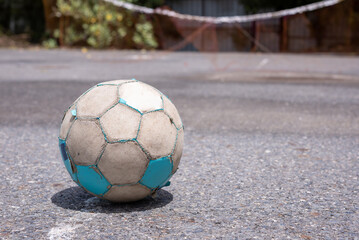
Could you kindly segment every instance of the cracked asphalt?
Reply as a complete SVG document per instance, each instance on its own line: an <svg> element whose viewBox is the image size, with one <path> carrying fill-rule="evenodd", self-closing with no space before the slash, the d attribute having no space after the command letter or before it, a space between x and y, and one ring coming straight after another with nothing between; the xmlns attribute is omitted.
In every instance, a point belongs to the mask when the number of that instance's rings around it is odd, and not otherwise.
<svg viewBox="0 0 359 240"><path fill-rule="evenodd" d="M359 58L354 56L226 53L188 53L121 51L90 51L83 53L79 50L19 50L0 49L0 166L1 170L0 205L0 239L348 239L359 240ZM115 204L95 198L76 186L71 180L63 165L58 148L58 133L63 111L83 92L98 82L125 78L136 78L152 85L170 97L178 109L185 126L185 147L179 170L172 179L172 185L160 191L155 199L146 199L135 203Z"/></svg>

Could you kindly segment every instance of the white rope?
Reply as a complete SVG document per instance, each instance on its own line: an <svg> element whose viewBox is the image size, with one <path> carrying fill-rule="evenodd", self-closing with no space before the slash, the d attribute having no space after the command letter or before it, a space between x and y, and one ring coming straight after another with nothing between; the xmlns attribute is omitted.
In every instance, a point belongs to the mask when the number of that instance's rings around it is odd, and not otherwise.
<svg viewBox="0 0 359 240"><path fill-rule="evenodd" d="M337 4L345 0L326 0L302 6L290 9L283 10L274 12L255 14L251 15L239 16L210 17L189 15L185 14L181 14L173 11L159 8L155 9L140 6L118 0L105 0L103 1L111 3L116 6L124 8L128 10L146 14L155 14L167 16L180 19L187 20L203 22L215 24L228 23L239 23L270 19L273 18L278 18L302 13L316 10Z"/></svg>

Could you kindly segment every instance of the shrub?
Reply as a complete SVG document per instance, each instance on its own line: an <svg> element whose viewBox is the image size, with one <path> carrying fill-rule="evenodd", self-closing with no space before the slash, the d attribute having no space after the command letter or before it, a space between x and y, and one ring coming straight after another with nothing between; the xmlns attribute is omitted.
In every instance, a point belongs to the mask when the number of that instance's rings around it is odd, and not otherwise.
<svg viewBox="0 0 359 240"><path fill-rule="evenodd" d="M157 48L158 44L154 36L152 21L145 15L131 12L100 0L57 0L57 14L61 16L58 37L61 43L69 46L82 45L88 45L95 48L115 47L124 48L147 49ZM133 0L126 0L130 2L136 2Z"/></svg>

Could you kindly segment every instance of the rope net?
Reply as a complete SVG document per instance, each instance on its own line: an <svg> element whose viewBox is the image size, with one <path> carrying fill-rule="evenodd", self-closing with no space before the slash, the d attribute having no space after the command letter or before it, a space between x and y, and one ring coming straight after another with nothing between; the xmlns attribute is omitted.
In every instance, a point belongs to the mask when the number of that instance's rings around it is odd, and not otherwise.
<svg viewBox="0 0 359 240"><path fill-rule="evenodd" d="M264 20L281 17L294 15L319 9L337 4L344 0L327 0L295 8L273 12L256 14L244 16L231 16L217 17L195 16L186 14L182 14L166 9L153 9L145 7L135 5L130 3L124 2L117 0L103 0L113 4L116 6L124 8L131 11L147 14L155 14L169 17L174 18L181 20L185 20L216 24L229 23L239 23L256 21L260 20Z"/></svg>
<svg viewBox="0 0 359 240"><path fill-rule="evenodd" d="M359 41L359 3L355 0L326 0L290 9L272 12L241 16L225 16L221 17L199 16L178 13L166 8L152 9L117 0L102 0L125 10L138 14L143 14L154 24L155 36L161 49L170 51L183 50L191 50L215 52L220 51L251 51L274 52L284 51L297 52L332 51L358 51Z"/></svg>

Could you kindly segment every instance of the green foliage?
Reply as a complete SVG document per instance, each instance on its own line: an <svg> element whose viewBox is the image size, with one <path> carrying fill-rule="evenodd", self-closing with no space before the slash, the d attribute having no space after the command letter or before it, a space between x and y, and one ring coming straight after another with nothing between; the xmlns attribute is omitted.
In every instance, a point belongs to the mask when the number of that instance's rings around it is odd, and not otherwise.
<svg viewBox="0 0 359 240"><path fill-rule="evenodd" d="M82 45L86 44L95 48L103 48L111 46L123 48L141 48L152 49L158 46L154 36L152 23L145 15L133 13L100 0L85 0L81 1L75 0L57 0L57 8L58 12L62 17L61 21L63 21L65 32L59 34L59 38L63 38L64 45ZM154 6L162 0L155 1L149 1ZM140 0L126 0L129 2L138 3Z"/></svg>
<svg viewBox="0 0 359 240"><path fill-rule="evenodd" d="M48 39L43 41L42 44L45 48L52 49L57 47L57 41L55 39L51 38Z"/></svg>
<svg viewBox="0 0 359 240"><path fill-rule="evenodd" d="M283 0L239 0L244 6L245 9L248 14L253 13L261 12L267 10L281 10L291 8L308 4L320 1L318 0L289 0L291 1Z"/></svg>

